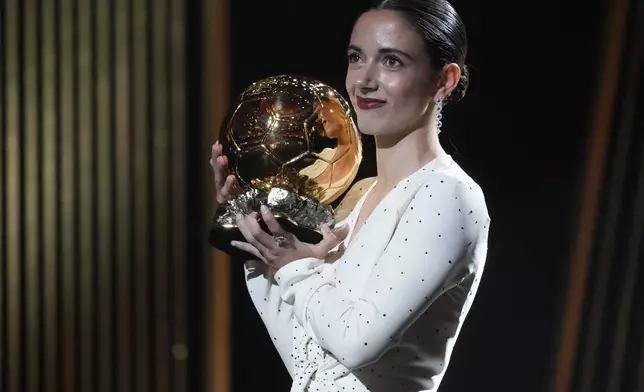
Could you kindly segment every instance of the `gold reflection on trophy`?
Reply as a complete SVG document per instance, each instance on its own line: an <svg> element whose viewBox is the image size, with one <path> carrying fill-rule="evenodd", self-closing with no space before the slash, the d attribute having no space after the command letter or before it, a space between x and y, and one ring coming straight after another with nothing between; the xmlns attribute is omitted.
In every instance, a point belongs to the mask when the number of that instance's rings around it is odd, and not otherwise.
<svg viewBox="0 0 644 392"><path fill-rule="evenodd" d="M351 114L351 109L343 98L329 86L313 80L288 76L278 76L256 82L244 92L228 120L223 124L220 141L229 160L231 172L238 177L240 183L244 189L256 189L267 193L277 187L302 196L307 196L327 206L338 198L350 185L357 173L362 153L359 135Z"/></svg>

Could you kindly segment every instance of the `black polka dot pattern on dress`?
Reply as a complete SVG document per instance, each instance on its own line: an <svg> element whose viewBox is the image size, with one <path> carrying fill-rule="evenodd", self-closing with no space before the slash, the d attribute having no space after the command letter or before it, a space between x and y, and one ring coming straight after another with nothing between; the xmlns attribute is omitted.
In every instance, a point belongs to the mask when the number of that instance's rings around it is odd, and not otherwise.
<svg viewBox="0 0 644 392"><path fill-rule="evenodd" d="M254 303L265 315L263 319L277 349L293 363L287 365L294 373L296 381L301 376L302 391L334 392L349 390L363 392L372 387L376 390L397 391L422 389L415 378L420 373L428 375L421 382L429 384L431 377L447 368L446 358L452 349L459 325L463 322L473 300L485 259L485 246L489 219L481 191L457 165L445 157L446 161L430 164L403 181L391 197L385 197L372 213L375 220L373 226L363 225L353 243L345 242L346 252L333 264L309 264L298 261L277 272L275 282L263 286L249 281ZM347 222L354 226L357 209L351 213ZM283 302L283 313L273 306ZM461 315L455 321L445 314ZM323 365L328 371L315 371ZM437 351L431 347L448 347Z"/></svg>

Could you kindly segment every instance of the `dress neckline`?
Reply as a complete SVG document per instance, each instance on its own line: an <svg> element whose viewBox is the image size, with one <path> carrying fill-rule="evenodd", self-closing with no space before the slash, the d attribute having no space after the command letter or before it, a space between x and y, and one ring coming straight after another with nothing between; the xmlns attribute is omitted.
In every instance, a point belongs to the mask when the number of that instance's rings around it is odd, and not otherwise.
<svg viewBox="0 0 644 392"><path fill-rule="evenodd" d="M355 233L355 237L353 237L354 232L357 221L359 218L366 199L378 182L376 177L376 179L365 192L355 206L348 219L349 229L348 234L345 239L347 248L353 244L358 238L370 219L368 217L366 222L359 231ZM441 151L431 160L406 177L402 178L383 198L375 207L370 216L380 209L385 202L399 189L402 183L410 180L423 172L425 172L435 166L447 159L451 159L447 153Z"/></svg>

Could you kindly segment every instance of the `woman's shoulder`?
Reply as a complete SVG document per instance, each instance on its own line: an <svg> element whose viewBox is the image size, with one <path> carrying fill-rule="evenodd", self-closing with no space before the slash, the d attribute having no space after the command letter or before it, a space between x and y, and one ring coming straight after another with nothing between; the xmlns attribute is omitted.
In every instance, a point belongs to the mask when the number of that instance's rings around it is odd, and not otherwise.
<svg viewBox="0 0 644 392"><path fill-rule="evenodd" d="M482 187L459 165L449 156L441 166L431 172L426 178L419 191L427 191L434 194L434 197L443 198L453 198L460 201L459 204L486 209L486 205L485 196Z"/></svg>
<svg viewBox="0 0 644 392"><path fill-rule="evenodd" d="M441 231L448 231L452 230L457 233L459 238L465 238L472 243L480 243L485 241L489 225L491 221L482 188L479 184L458 165L447 161L445 165L435 166L423 179L405 211L406 216L416 218L414 226L417 231L425 233L431 233L439 226Z"/></svg>

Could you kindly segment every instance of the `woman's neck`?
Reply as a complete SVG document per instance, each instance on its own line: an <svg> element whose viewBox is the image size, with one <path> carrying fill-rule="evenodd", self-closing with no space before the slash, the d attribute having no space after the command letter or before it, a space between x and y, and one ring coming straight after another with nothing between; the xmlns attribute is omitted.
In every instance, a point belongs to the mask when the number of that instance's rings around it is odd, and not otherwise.
<svg viewBox="0 0 644 392"><path fill-rule="evenodd" d="M376 145L377 169L377 187L386 192L392 188L398 183L425 165L444 152L439 142L437 129L432 123L430 128L424 127L402 135L379 135L375 137Z"/></svg>

